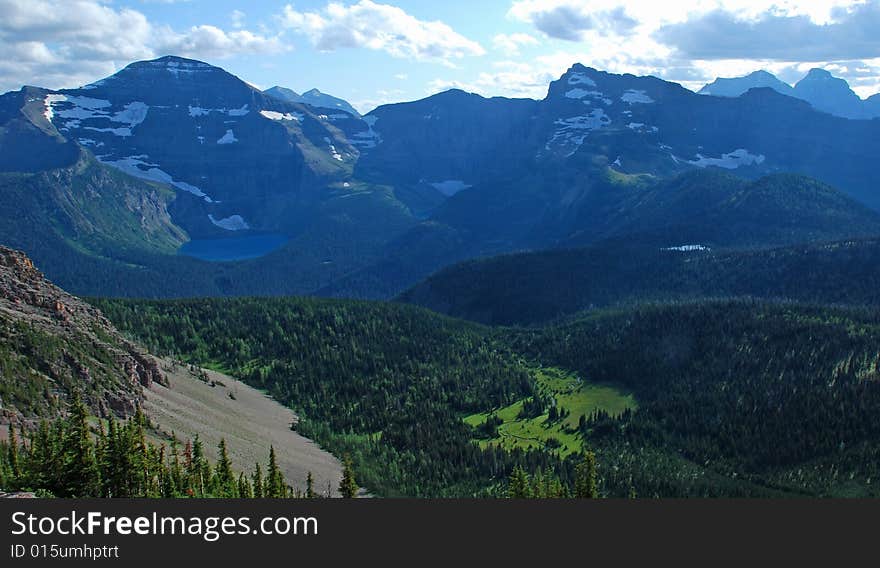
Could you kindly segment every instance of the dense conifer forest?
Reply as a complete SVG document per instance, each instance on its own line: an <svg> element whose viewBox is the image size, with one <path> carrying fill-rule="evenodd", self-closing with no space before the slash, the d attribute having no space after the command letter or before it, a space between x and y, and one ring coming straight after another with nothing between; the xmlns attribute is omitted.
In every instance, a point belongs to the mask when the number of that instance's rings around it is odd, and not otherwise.
<svg viewBox="0 0 880 568"><path fill-rule="evenodd" d="M595 451L598 496L731 496L874 495L880 459L880 432L873 418L880 409L877 344L880 339L880 316L873 310L849 310L744 300L725 300L653 305L588 313L562 324L539 328L488 328L403 305L311 299L222 299L145 302L103 300L95 302L119 328L137 337L148 349L228 371L294 408L303 418L296 428L337 455L350 454L360 483L379 496L506 496L514 479L535 478L558 489L547 494L573 495L584 451ZM639 407L613 415L603 411L570 418L538 389L543 371L553 367L586 384L612 385L633 393ZM465 416L491 412L520 404L523 409L517 420L536 420L578 441L579 451L562 452L551 437L541 446L507 448L491 442L499 423L468 425Z"/></svg>
<svg viewBox="0 0 880 568"><path fill-rule="evenodd" d="M224 439L216 448L216 459L209 459L199 437L181 444L175 437L168 446L147 441L149 423L141 412L124 422L108 421L107 426L91 417L82 401L77 398L73 401L68 418L51 423L44 421L33 431L11 429L9 441L0 443L0 487L6 490L35 492L41 497L110 498L281 498L318 496L309 480L303 480L306 489L295 489L285 479L276 462L274 448L270 448L265 470L258 462L250 475L233 470Z"/></svg>

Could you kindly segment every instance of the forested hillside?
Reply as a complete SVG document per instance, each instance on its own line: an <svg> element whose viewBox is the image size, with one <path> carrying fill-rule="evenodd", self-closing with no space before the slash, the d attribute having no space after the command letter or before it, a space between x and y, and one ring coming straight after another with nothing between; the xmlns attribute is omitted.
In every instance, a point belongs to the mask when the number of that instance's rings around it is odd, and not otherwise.
<svg viewBox="0 0 880 568"><path fill-rule="evenodd" d="M854 305L878 305L880 301L880 240L867 239L740 251L718 251L700 246L665 248L610 242L590 247L509 255L465 262L440 271L401 295L397 301L415 304L452 316L494 325L536 325L586 310L617 305L630 305L643 301L658 301L745 296L774 300L784 299L812 303Z"/></svg>
<svg viewBox="0 0 880 568"><path fill-rule="evenodd" d="M582 426L582 434L600 450L609 485L624 484L619 475L630 475L641 495L756 493L782 492L809 495L876 495L880 435L875 418L880 410L880 315L874 310L849 311L755 302L722 301L703 303L647 306L598 314L567 325L532 331L505 332L513 348L526 356L575 371L590 381L618 383L634 392L640 408L616 418L595 415Z"/></svg>
<svg viewBox="0 0 880 568"><path fill-rule="evenodd" d="M201 364L217 366L293 407L302 418L297 431L321 443L336 455L350 453L365 487L384 495L440 496L485 495L517 464L561 468L558 457L540 452L509 454L499 449L481 449L471 444L472 430L461 420L464 415L507 404L532 394L534 370L485 328L403 305L303 299L233 299L150 302L98 300L97 305L121 328L132 333L153 353L172 353Z"/></svg>
<svg viewBox="0 0 880 568"><path fill-rule="evenodd" d="M502 494L517 465L529 472L543 471L570 486L583 449L597 451L600 494L626 496L873 495L880 434L872 424L880 405L877 344L880 339L880 316L873 312L734 301L661 305L600 312L568 324L540 329L484 328L402 305L296 299L230 299L151 302L99 300L98 304L118 326L138 336L150 349L221 367L289 404L305 418L297 428L335 453L350 453L365 487L380 495L453 496ZM592 384L632 393L637 409L627 402L613 415L601 407L587 415L570 415L577 399L600 391L582 390ZM505 446L501 435L536 428L539 444ZM507 408L520 408L519 416L505 414Z"/></svg>

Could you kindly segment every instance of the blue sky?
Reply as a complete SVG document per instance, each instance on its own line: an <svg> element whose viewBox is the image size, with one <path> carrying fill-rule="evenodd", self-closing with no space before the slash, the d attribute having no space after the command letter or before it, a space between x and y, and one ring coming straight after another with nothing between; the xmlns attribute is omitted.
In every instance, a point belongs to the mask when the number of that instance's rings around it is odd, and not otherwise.
<svg viewBox="0 0 880 568"><path fill-rule="evenodd" d="M409 0L295 0L0 0L0 91L16 89L25 83L53 88L76 86L106 76L133 61L174 53L217 64L260 88L281 85L300 91L315 87L347 99L363 112L383 103L417 99L453 86L486 95L544 97L548 83L576 61L609 71L656 75L696 89L718 76L737 76L763 67L794 83L812 67L823 67L848 80L863 98L880 90L880 0L778 0L770 3L747 0L697 0L689 2L638 0L622 3L609 0L447 0L442 2Z"/></svg>

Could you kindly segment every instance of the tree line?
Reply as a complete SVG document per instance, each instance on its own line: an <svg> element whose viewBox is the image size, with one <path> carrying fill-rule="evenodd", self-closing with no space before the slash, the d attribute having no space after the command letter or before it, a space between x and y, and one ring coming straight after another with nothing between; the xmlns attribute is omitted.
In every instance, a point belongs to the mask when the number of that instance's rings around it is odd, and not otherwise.
<svg viewBox="0 0 880 568"><path fill-rule="evenodd" d="M270 447L265 469L257 462L249 474L234 471L225 440L219 442L214 463L210 462L199 436L181 446L174 436L167 447L147 440L148 421L139 409L133 417L121 422L111 419L104 428L102 421L95 426L86 406L78 395L73 398L68 417L50 423L44 420L32 431L10 427L10 439L0 444L0 488L10 491L35 491L39 496L82 498L313 498L331 495L328 488L323 494L316 488L310 472L302 489L295 488L288 483L278 465L274 447ZM343 496L354 497L358 489L351 463L347 461L339 489Z"/></svg>

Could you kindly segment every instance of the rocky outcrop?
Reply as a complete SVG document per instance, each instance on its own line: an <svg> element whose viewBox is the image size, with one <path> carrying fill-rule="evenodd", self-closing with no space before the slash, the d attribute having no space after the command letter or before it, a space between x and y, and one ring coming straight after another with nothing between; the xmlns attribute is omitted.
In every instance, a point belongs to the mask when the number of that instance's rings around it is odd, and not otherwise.
<svg viewBox="0 0 880 568"><path fill-rule="evenodd" d="M14 423L24 418L41 417L64 411L66 400L77 390L99 416L127 416L133 413L142 400L142 389L155 382L166 384L165 376L154 359L122 336L97 308L65 292L48 281L24 253L0 246L0 338L7 347L0 354L9 371L0 378L7 400L0 400L0 423Z"/></svg>

